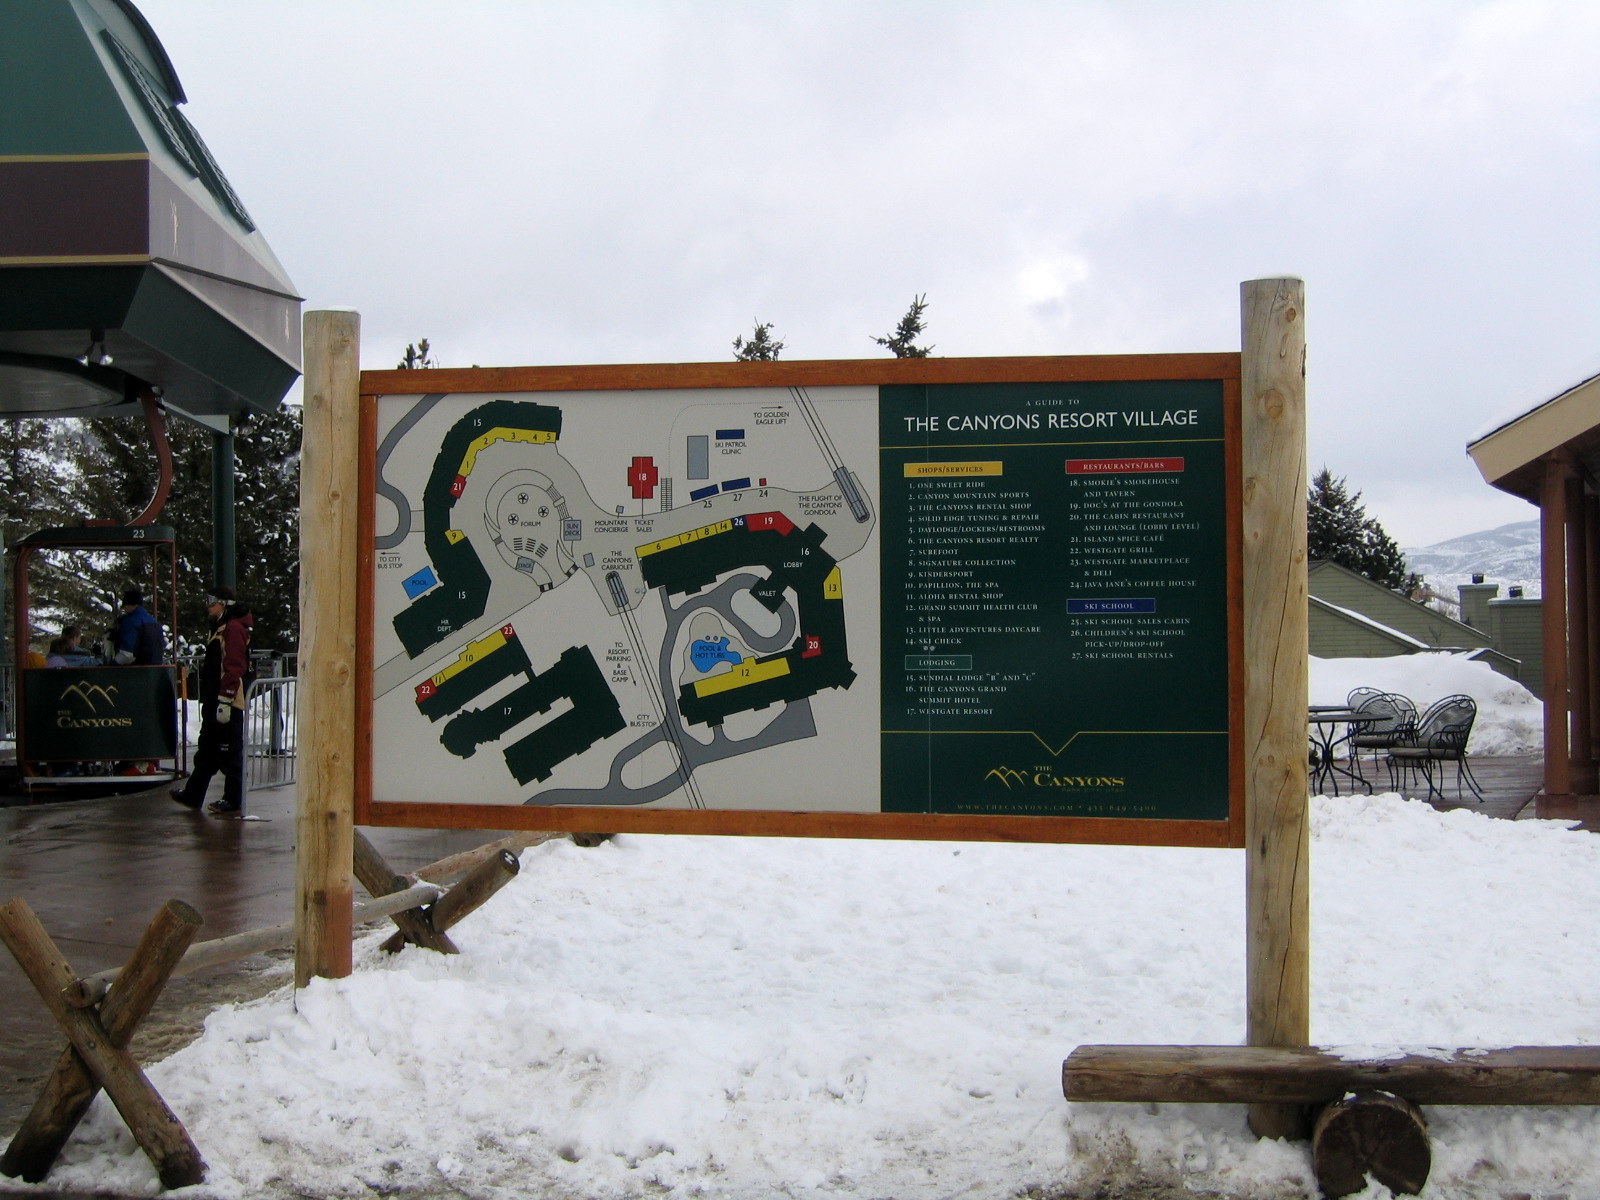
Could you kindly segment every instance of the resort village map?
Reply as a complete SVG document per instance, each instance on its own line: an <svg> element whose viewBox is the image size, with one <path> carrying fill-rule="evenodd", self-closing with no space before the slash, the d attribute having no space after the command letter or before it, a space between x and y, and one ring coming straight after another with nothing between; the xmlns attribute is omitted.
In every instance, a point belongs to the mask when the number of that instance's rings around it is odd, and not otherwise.
<svg viewBox="0 0 1600 1200"><path fill-rule="evenodd" d="M372 795L385 801L878 811L877 389L833 387L381 397L376 417Z"/></svg>
<svg viewBox="0 0 1600 1200"><path fill-rule="evenodd" d="M1035 837L991 818L1226 821L1230 810L1230 630L1225 389L1221 378L1025 380L814 386L709 386L693 375L681 387L375 395L369 433L371 522L371 801L391 805L489 805L561 808L551 821L581 821L570 810L599 807L818 814L833 832L865 828L858 816L970 818L969 831ZM875 827L943 837L951 824L875 821Z"/></svg>

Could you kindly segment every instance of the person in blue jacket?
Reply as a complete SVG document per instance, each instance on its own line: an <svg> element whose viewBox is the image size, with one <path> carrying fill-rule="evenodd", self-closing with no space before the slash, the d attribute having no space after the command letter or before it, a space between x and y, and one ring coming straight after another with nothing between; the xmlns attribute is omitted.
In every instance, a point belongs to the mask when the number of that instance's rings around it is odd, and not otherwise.
<svg viewBox="0 0 1600 1200"><path fill-rule="evenodd" d="M63 645L61 656L66 667L92 667L105 665L98 655L83 648L81 630L76 626L66 626L63 630L60 640Z"/></svg>
<svg viewBox="0 0 1600 1200"><path fill-rule="evenodd" d="M122 611L111 632L112 642L112 661L117 665L160 665L164 658L164 635L159 623L144 605L142 591L137 587L129 587L122 596Z"/></svg>

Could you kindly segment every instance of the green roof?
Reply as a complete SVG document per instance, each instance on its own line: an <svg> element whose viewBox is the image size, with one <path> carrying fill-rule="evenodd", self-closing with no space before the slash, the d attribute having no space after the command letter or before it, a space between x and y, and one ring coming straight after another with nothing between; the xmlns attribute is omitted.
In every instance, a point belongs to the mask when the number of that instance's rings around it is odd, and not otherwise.
<svg viewBox="0 0 1600 1200"><path fill-rule="evenodd" d="M7 220L0 224L0 412L62 413L128 402L148 385L160 389L170 404L190 413L221 417L276 408L300 371L300 297L199 133L178 107L187 99L166 52L131 0L7 0L0 51L0 195L7 203ZM108 372L124 380L121 389L84 376L73 361L87 353L92 360L109 355Z"/></svg>

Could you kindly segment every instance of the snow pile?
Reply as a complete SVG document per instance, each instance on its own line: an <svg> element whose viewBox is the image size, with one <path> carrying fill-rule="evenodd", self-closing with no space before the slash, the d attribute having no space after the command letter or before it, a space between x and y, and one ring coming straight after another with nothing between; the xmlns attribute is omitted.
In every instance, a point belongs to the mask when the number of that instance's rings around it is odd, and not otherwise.
<svg viewBox="0 0 1600 1200"><path fill-rule="evenodd" d="M1312 704L1343 704L1350 691L1359 686L1404 694L1417 704L1419 713L1436 700L1455 694L1467 694L1477 702L1478 712L1469 746L1469 754L1486 756L1536 754L1543 749L1543 709L1540 701L1525 686L1496 672L1484 662L1471 660L1465 653L1431 652L1382 658L1310 659L1309 699Z"/></svg>
<svg viewBox="0 0 1600 1200"><path fill-rule="evenodd" d="M622 836L591 851L558 841L524 853L524 873L453 933L464 953L380 955L377 932L360 941L356 974L244 1006L219 1008L201 1039L149 1072L211 1164L197 1196L742 1197L869 1198L1197 1194L1261 1198L1315 1196L1307 1146L1255 1141L1235 1106L1069 1105L1060 1095L1060 1061L1080 1042L1240 1043L1244 1032L1243 859L1241 851ZM1548 822L1504 822L1387 796L1313 800L1313 1039L1323 1044L1388 1047L1600 1043L1600 1015L1588 998L1600 973L1600 944L1576 915L1600 910L1600 839ZM1582 1109L1432 1109L1433 1197L1600 1194L1600 1113ZM154 1194L158 1182L112 1110L100 1101L45 1188Z"/></svg>

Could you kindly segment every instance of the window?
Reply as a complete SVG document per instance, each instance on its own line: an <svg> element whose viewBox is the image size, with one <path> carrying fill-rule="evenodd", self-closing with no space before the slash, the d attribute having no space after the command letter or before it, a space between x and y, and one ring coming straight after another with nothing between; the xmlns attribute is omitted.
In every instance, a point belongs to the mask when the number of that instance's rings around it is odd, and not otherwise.
<svg viewBox="0 0 1600 1200"><path fill-rule="evenodd" d="M108 30L102 30L102 37L113 52L169 148L184 166L203 183L216 200L248 231L254 231L256 226L193 125L165 97L156 79L135 54Z"/></svg>

